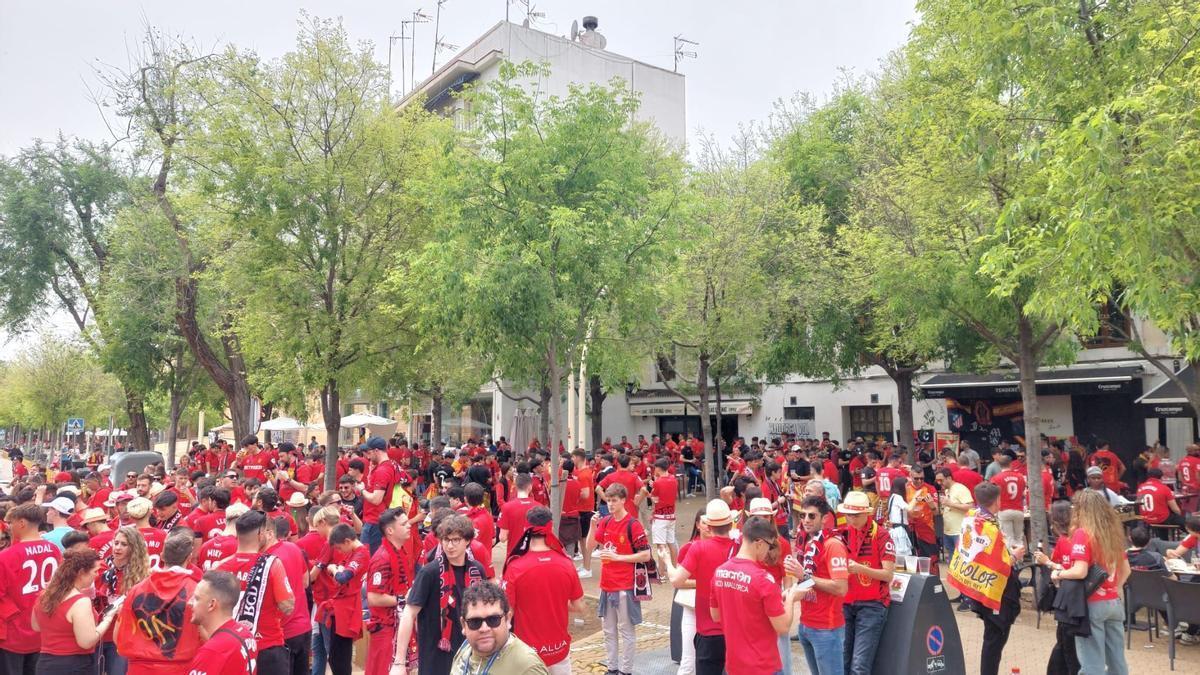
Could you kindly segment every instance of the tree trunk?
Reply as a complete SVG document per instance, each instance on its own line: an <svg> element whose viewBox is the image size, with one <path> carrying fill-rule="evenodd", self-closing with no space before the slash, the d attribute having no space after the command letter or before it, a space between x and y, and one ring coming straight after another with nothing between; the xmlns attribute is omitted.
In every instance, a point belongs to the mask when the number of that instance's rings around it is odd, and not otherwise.
<svg viewBox="0 0 1200 675"><path fill-rule="evenodd" d="M897 404L899 416L899 437L898 444L911 449L915 448L914 435L913 406L913 393L912 388L913 370L908 368L897 368L890 373L897 389Z"/></svg>
<svg viewBox="0 0 1200 675"><path fill-rule="evenodd" d="M338 457L339 436L341 419L340 400L340 393L337 382L333 380L328 380L322 389L320 395L321 408L326 431L326 450L324 480L326 490L334 490L336 486L336 464Z"/></svg>
<svg viewBox="0 0 1200 675"><path fill-rule="evenodd" d="M124 387L126 412L129 420L127 442L135 449L148 451L153 449L150 443L150 437L144 409L144 396L128 387Z"/></svg>
<svg viewBox="0 0 1200 675"><path fill-rule="evenodd" d="M1031 517L1031 531L1033 542L1048 547L1046 512L1041 477L1043 464L1040 443L1040 423L1036 383L1036 372L1038 364L1033 327L1029 320L1022 315L1018 320L1019 359L1018 364L1024 421L1027 473L1027 488Z"/></svg>
<svg viewBox="0 0 1200 675"><path fill-rule="evenodd" d="M182 393L177 389L173 389L170 394L168 434L166 452L166 461L165 465L168 472L174 471L175 466L175 460L179 422L182 412Z"/></svg>
<svg viewBox="0 0 1200 675"><path fill-rule="evenodd" d="M699 412L706 456L704 460L704 476L706 500L713 500L717 495L715 477L716 445L712 427L712 418L709 412L709 385L708 381L709 363L709 357L707 353L702 351L699 355L697 377L697 383L699 398Z"/></svg>
<svg viewBox="0 0 1200 675"><path fill-rule="evenodd" d="M539 395L539 435L538 439L542 445L543 449L549 449L550 423L550 404L551 390L549 384L548 379L543 379Z"/></svg>
<svg viewBox="0 0 1200 675"><path fill-rule="evenodd" d="M726 475L725 468L725 460L726 456L723 447L724 440L723 435L723 422L721 384L721 378L719 374L713 378L713 389L715 396L715 415L716 427L714 440L715 448L715 457L720 461L720 465L714 468L714 473L718 476L722 477Z"/></svg>
<svg viewBox="0 0 1200 675"><path fill-rule="evenodd" d="M441 441L443 420L444 396L440 385L434 385L432 389L431 398L431 448L437 448L437 443Z"/></svg>
<svg viewBox="0 0 1200 675"><path fill-rule="evenodd" d="M588 379L589 400L590 406L589 414L590 424L591 445L593 449L600 448L603 442L603 417L602 408L607 395L604 391L600 377L592 374Z"/></svg>
<svg viewBox="0 0 1200 675"><path fill-rule="evenodd" d="M273 419L274 403L268 403L263 405L262 410L262 418L265 420ZM272 442L273 436L272 432L269 430L264 430L263 435L263 439L264 443L268 443Z"/></svg>
<svg viewBox="0 0 1200 675"><path fill-rule="evenodd" d="M562 514L563 485L560 474L561 457L557 447L563 435L562 386L562 374L555 343L551 342L547 355L549 376L551 433L547 445L547 450L550 456L550 501L553 531L558 532Z"/></svg>

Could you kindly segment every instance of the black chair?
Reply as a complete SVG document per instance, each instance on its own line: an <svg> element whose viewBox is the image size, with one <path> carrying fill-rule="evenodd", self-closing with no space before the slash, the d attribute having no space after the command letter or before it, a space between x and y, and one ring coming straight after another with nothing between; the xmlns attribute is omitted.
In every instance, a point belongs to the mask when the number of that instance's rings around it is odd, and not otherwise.
<svg viewBox="0 0 1200 675"><path fill-rule="evenodd" d="M1126 649L1130 648L1137 612L1143 609L1147 609L1147 630L1151 643L1158 624L1158 612L1168 613L1168 604L1166 590L1164 586L1165 572L1156 572L1133 570L1125 586L1126 632Z"/></svg>
<svg viewBox="0 0 1200 675"><path fill-rule="evenodd" d="M1192 625L1200 625L1200 584L1187 583L1164 577L1163 582L1167 597L1167 613L1170 639L1169 646L1170 669L1174 671L1175 647L1175 627L1181 622L1185 621Z"/></svg>

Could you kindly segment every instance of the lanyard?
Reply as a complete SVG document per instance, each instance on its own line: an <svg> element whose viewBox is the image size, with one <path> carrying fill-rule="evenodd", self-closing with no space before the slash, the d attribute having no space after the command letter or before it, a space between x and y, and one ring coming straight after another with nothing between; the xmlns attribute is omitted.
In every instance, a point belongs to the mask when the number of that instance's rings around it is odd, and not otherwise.
<svg viewBox="0 0 1200 675"><path fill-rule="evenodd" d="M506 644L492 654L482 668L476 675L488 675L492 666L502 651L509 645L506 640ZM468 651L464 656L463 666L461 671L462 675L470 675L471 659L471 649L469 643L464 643L461 649Z"/></svg>

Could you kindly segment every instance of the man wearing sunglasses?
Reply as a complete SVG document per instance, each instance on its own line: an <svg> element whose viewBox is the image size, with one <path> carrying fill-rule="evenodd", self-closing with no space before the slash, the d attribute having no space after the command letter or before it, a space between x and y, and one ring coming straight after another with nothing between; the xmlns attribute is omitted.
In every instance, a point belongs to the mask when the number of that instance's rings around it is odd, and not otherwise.
<svg viewBox="0 0 1200 675"><path fill-rule="evenodd" d="M549 671L535 651L510 632L512 615L507 598L503 590L493 582L480 582L466 589L462 594L464 644L458 649L449 672L454 674L475 675L549 675Z"/></svg>

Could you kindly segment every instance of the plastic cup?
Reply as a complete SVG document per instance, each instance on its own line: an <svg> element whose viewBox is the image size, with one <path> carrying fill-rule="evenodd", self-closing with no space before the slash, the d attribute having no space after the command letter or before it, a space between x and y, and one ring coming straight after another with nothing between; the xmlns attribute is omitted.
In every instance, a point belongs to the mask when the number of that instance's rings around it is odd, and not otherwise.
<svg viewBox="0 0 1200 675"><path fill-rule="evenodd" d="M906 555L904 556L904 564L905 570L911 573L916 571L917 567L918 556Z"/></svg>
<svg viewBox="0 0 1200 675"><path fill-rule="evenodd" d="M927 575L930 573L930 557L916 557L916 570L918 574Z"/></svg>

